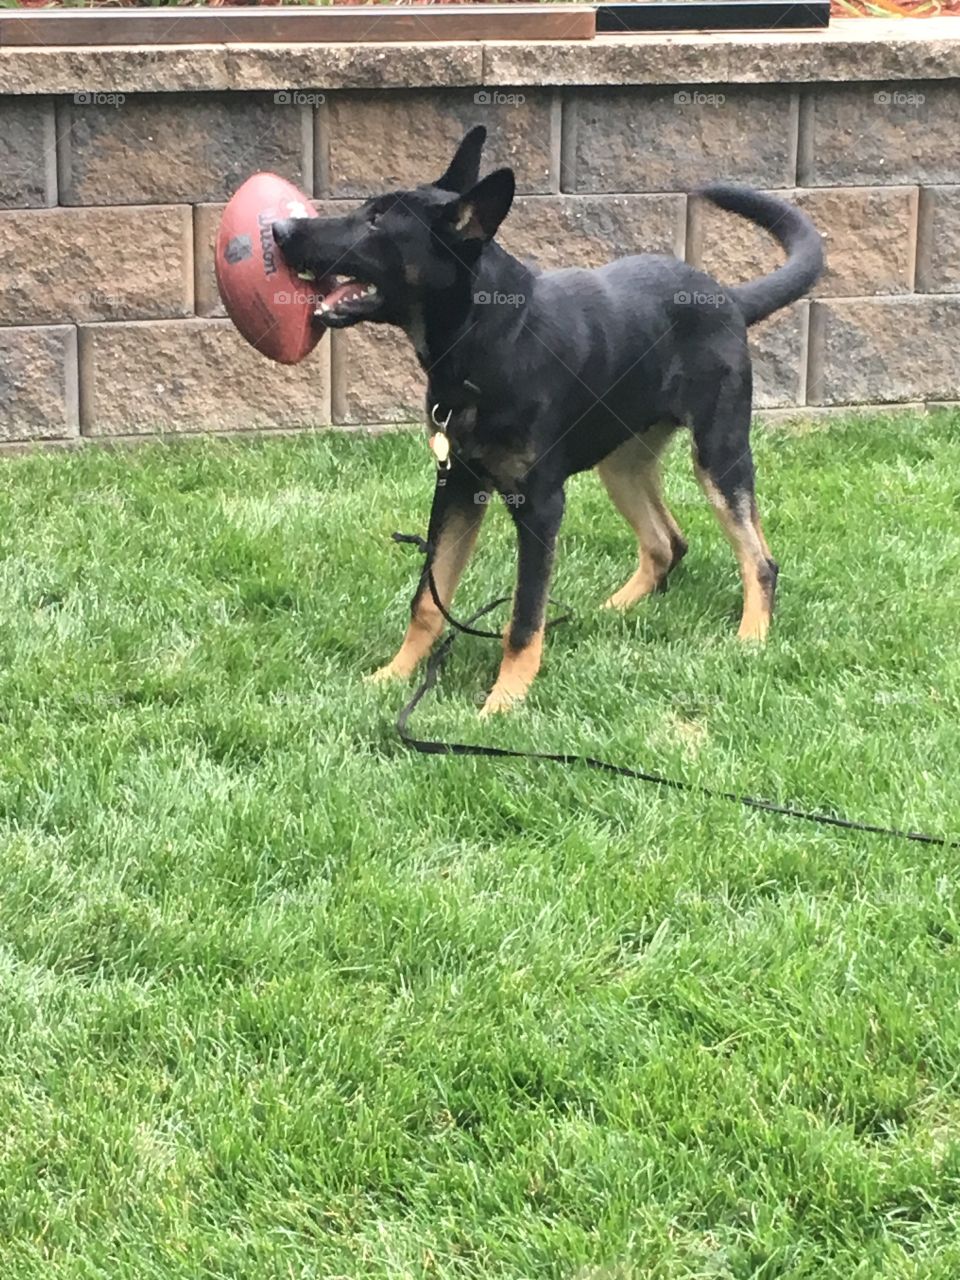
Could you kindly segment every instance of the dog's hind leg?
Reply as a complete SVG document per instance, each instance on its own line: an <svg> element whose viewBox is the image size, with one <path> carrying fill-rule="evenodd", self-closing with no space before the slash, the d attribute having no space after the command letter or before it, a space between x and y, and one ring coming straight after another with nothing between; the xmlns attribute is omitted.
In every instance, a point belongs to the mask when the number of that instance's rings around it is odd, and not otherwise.
<svg viewBox="0 0 960 1280"><path fill-rule="evenodd" d="M741 640L763 642L767 635L772 615L779 565L772 559L762 530L755 497L755 472L749 440L749 397L745 405L739 405L733 420L726 416L714 418L700 427L694 424L693 457L695 474L736 555L743 585L743 609L738 635Z"/></svg>
<svg viewBox="0 0 960 1280"><path fill-rule="evenodd" d="M675 428L663 426L653 428L626 441L597 466L596 470L616 507L633 529L638 539L638 568L625 585L605 602L605 607L625 609L664 585L669 573L686 553L687 543L676 521L662 498L659 463L661 455Z"/></svg>
<svg viewBox="0 0 960 1280"><path fill-rule="evenodd" d="M449 471L446 484L436 490L428 530L428 539L432 547L432 572L438 596L446 609L450 608L456 588L473 551L486 508L485 502L478 501L476 476L454 464ZM427 656L446 624L431 594L425 569L412 602L410 620L403 642L392 660L367 678L376 682L409 677L421 660Z"/></svg>

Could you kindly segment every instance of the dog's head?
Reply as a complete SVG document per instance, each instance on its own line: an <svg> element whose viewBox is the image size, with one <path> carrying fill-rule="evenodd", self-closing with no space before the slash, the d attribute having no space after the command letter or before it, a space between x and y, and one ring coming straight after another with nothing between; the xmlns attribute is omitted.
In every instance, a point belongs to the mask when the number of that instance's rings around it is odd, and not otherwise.
<svg viewBox="0 0 960 1280"><path fill-rule="evenodd" d="M511 169L500 169L479 180L480 157L487 131L481 125L466 133L445 173L435 182L374 197L344 217L290 219L273 223L273 236L290 268L318 282L317 322L331 328L345 328L364 320L407 325L428 296L452 290L469 280L485 244L493 237L512 204L515 183Z"/></svg>

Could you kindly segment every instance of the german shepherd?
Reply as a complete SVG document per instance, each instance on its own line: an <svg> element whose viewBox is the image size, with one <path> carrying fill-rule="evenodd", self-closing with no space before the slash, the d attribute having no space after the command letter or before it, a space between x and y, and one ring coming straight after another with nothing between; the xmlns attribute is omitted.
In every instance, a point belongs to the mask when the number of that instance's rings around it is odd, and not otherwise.
<svg viewBox="0 0 960 1280"><path fill-rule="evenodd" d="M451 452L446 484L436 489L428 530L436 589L448 609L474 545L492 490L505 498L518 532L518 573L511 620L504 633L502 662L481 714L501 711L523 698L541 664L547 596L568 476L594 467L639 542L639 567L606 604L621 610L660 588L688 548L661 494L658 459L672 433L683 426L691 431L694 472L736 555L744 587L740 639L762 643L769 629L778 571L763 534L756 502L750 442L752 375L746 328L805 295L824 267L821 237L807 215L780 199L742 187L715 183L698 192L716 206L744 216L773 234L788 255L785 263L765 277L731 289L669 255L626 256L597 269L570 268L542 273L509 255L494 239L515 197L514 172L504 167L478 179L486 128L478 125L465 135L444 175L433 182L371 198L345 217L277 221L272 233L289 266L320 283L316 323L335 330L366 321L399 325L409 336L428 379L427 406L435 425L444 427ZM397 654L373 678L408 678L444 628L424 572L413 600L409 626Z"/></svg>

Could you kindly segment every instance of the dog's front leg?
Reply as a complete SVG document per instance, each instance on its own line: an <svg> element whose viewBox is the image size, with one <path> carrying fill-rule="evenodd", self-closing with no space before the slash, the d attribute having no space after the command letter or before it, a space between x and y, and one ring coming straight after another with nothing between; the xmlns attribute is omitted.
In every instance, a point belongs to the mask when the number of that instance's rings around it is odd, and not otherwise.
<svg viewBox="0 0 960 1280"><path fill-rule="evenodd" d="M557 535L564 511L564 492L558 487L539 493L534 491L524 495L524 502L511 506L518 534L518 576L511 621L504 634L503 657L496 682L480 713L484 716L506 710L524 697L540 666L542 652L546 609Z"/></svg>
<svg viewBox="0 0 960 1280"><path fill-rule="evenodd" d="M455 460L447 474L446 484L435 489L427 537L433 549L431 565L437 594L448 611L460 578L473 550L486 507L487 493L479 493L476 476ZM392 660L368 677L375 682L408 678L422 659L427 656L444 626L444 621L430 593L425 567L411 605L411 617L402 645Z"/></svg>

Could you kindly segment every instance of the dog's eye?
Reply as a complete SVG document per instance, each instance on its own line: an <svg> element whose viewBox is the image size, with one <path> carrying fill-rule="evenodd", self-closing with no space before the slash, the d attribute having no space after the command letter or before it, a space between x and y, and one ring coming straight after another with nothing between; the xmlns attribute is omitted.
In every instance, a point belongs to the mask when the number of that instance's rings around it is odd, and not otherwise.
<svg viewBox="0 0 960 1280"><path fill-rule="evenodd" d="M380 210L374 209L368 213L368 221L371 226L377 226L382 215Z"/></svg>

